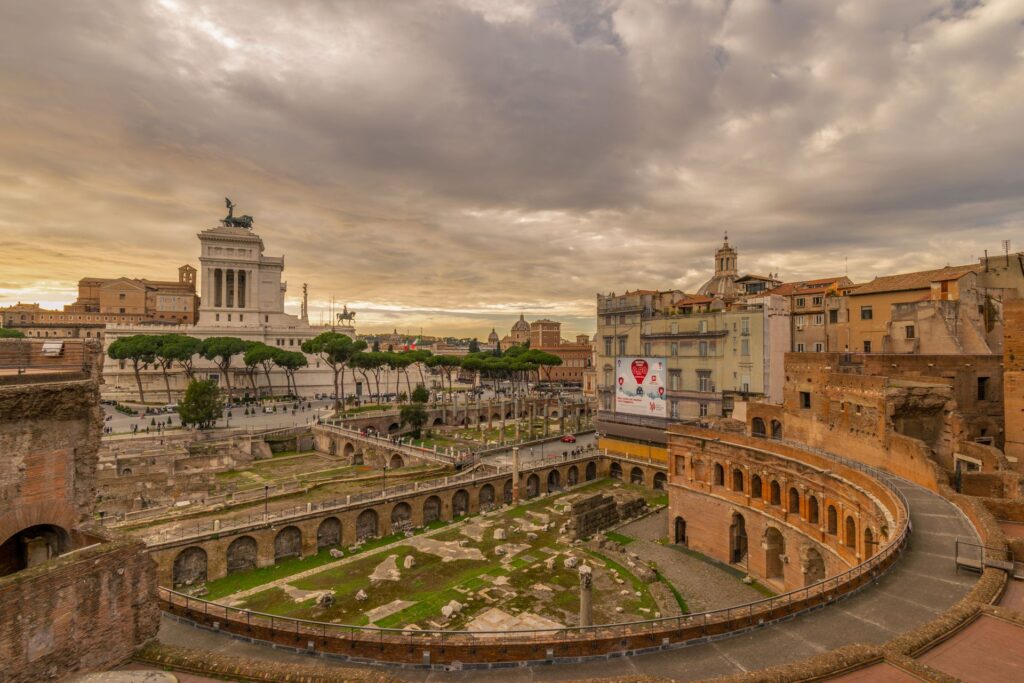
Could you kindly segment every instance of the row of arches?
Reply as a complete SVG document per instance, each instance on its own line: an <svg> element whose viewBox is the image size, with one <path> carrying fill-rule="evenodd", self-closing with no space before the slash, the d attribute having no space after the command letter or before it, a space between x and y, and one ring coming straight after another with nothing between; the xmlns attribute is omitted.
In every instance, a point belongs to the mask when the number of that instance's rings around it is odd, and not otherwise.
<svg viewBox="0 0 1024 683"><path fill-rule="evenodd" d="M764 532L761 543L764 556L765 578L780 582L784 580L784 558L786 558L786 540L781 531L773 526L768 526ZM749 566L749 555L750 551L746 520L743 514L734 511L730 522L728 543L730 564ZM825 563L820 551L811 544L807 544L801 551L801 569L804 576L804 585L808 586L823 580L826 575ZM682 545L688 545L686 520L681 516L676 516L674 520L674 543Z"/></svg>
<svg viewBox="0 0 1024 683"><path fill-rule="evenodd" d="M629 478L630 483L640 485L645 483L646 476L643 468L634 466L630 469ZM667 473L660 471L654 473L652 481L653 488L657 490L664 490L667 485ZM622 466L619 462L612 462L609 469L609 476L614 479L623 480L624 472Z"/></svg>
<svg viewBox="0 0 1024 683"><path fill-rule="evenodd" d="M778 478L754 472L749 473L743 468L737 465L726 466L719 462L712 462L710 484L761 502L767 507L779 507L789 519L790 515L815 527L820 532L835 537L835 543L851 550L862 559L867 559L874 555L878 541L875 533L867 523L862 523L860 517L842 509L841 504L821 501L821 493L814 493L796 485L787 485ZM693 463L693 480L704 481L704 465L695 459ZM677 472L685 473L685 460L679 455L676 461Z"/></svg>
<svg viewBox="0 0 1024 683"><path fill-rule="evenodd" d="M760 417L754 417L751 422L751 434L756 437L764 438L768 436L765 420ZM772 439L782 439L783 435L782 424L778 419L772 419L770 423Z"/></svg>

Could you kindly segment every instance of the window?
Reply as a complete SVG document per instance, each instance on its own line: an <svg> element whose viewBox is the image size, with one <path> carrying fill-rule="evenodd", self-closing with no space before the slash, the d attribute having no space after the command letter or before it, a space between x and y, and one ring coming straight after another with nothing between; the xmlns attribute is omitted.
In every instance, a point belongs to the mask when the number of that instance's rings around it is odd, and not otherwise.
<svg viewBox="0 0 1024 683"><path fill-rule="evenodd" d="M822 305L823 301L823 297L819 296L816 296L812 298L812 303L814 306L818 306Z"/></svg>
<svg viewBox="0 0 1024 683"><path fill-rule="evenodd" d="M671 417L675 419L679 419L679 403L676 399L670 402ZM682 460L680 457L678 460Z"/></svg>
<svg viewBox="0 0 1024 683"><path fill-rule="evenodd" d="M915 325L907 325L905 328L905 338L909 340L915 339Z"/></svg>
<svg viewBox="0 0 1024 683"><path fill-rule="evenodd" d="M702 417L708 416L708 403L702 401L699 405L699 416Z"/></svg>
<svg viewBox="0 0 1024 683"><path fill-rule="evenodd" d="M750 340L747 338L741 338L741 356L750 356Z"/></svg>
<svg viewBox="0 0 1024 683"><path fill-rule="evenodd" d="M860 314L861 320L872 320L873 316L872 305L860 306Z"/></svg>
<svg viewBox="0 0 1024 683"><path fill-rule="evenodd" d="M670 333L673 334L677 334L678 332L678 323L673 321L670 325Z"/></svg>
<svg viewBox="0 0 1024 683"><path fill-rule="evenodd" d="M813 318L813 325L820 326L824 324L824 314L815 314Z"/></svg>
<svg viewBox="0 0 1024 683"><path fill-rule="evenodd" d="M269 321L269 315L265 315L265 323L268 323Z"/></svg>
<svg viewBox="0 0 1024 683"><path fill-rule="evenodd" d="M605 315L605 324L608 325L612 325L613 323L613 316L609 315Z"/></svg>
<svg viewBox="0 0 1024 683"><path fill-rule="evenodd" d="M673 356L677 356L678 354L678 343L673 341L670 345L670 355Z"/></svg>
<svg viewBox="0 0 1024 683"><path fill-rule="evenodd" d="M741 318L741 334L746 335L750 335L750 329L749 318Z"/></svg>
<svg viewBox="0 0 1024 683"><path fill-rule="evenodd" d="M681 456L677 456L675 459L675 475L685 475L685 458Z"/></svg>
<svg viewBox="0 0 1024 683"><path fill-rule="evenodd" d="M126 295L124 292L120 292L122 293L119 293L119 299L120 301L124 301L126 299Z"/></svg>
<svg viewBox="0 0 1024 683"><path fill-rule="evenodd" d="M652 354L652 346L650 342L645 342L644 345L644 355L650 357Z"/></svg>
<svg viewBox="0 0 1024 683"><path fill-rule="evenodd" d="M806 299L801 297L796 299L796 306L799 308L805 307L806 303Z"/></svg>
<svg viewBox="0 0 1024 683"><path fill-rule="evenodd" d="M612 337L604 337L604 355L608 356L612 356Z"/></svg>
<svg viewBox="0 0 1024 683"><path fill-rule="evenodd" d="M681 381L681 370L669 370L669 389L674 391L680 389Z"/></svg>
<svg viewBox="0 0 1024 683"><path fill-rule="evenodd" d="M699 344L699 354L702 358L708 356L708 343L705 341L701 341Z"/></svg>
<svg viewBox="0 0 1024 683"><path fill-rule="evenodd" d="M618 339L618 355L626 355L627 341L628 338L625 336L619 336Z"/></svg>
<svg viewBox="0 0 1024 683"><path fill-rule="evenodd" d="M605 366L603 374L604 379L603 384L607 387L611 387L613 384L613 376L611 367Z"/></svg>
<svg viewBox="0 0 1024 683"><path fill-rule="evenodd" d="M811 409L811 396L810 392L801 391L799 394L799 404L801 409Z"/></svg>
<svg viewBox="0 0 1024 683"><path fill-rule="evenodd" d="M715 463L713 471L713 484L719 486L724 486L724 469L722 465L718 463Z"/></svg>
<svg viewBox="0 0 1024 683"><path fill-rule="evenodd" d="M802 330L805 325L805 316L799 315L794 317L795 326L797 330Z"/></svg>
<svg viewBox="0 0 1024 683"><path fill-rule="evenodd" d="M837 308L829 311L829 323L838 323L838 317L839 312Z"/></svg>
<svg viewBox="0 0 1024 683"><path fill-rule="evenodd" d="M244 316L243 314L239 314L239 322L243 322L244 320Z"/></svg>
<svg viewBox="0 0 1024 683"><path fill-rule="evenodd" d="M982 401L987 400L987 387L989 379L988 377L977 377L977 400Z"/></svg>
<svg viewBox="0 0 1024 683"><path fill-rule="evenodd" d="M697 370L698 382L698 390L701 392L708 392L712 391L711 372L707 370Z"/></svg>
<svg viewBox="0 0 1024 683"><path fill-rule="evenodd" d="M217 313L215 315L215 321L219 321L220 319L220 315L221 314ZM122 311L123 313L123 310Z"/></svg>
<svg viewBox="0 0 1024 683"><path fill-rule="evenodd" d="M871 353L871 341L869 340L864 340L863 345L863 349L864 353Z"/></svg>
<svg viewBox="0 0 1024 683"><path fill-rule="evenodd" d="M823 343L819 342L816 342L814 346L814 351L819 353L824 351L824 347Z"/></svg>
<svg viewBox="0 0 1024 683"><path fill-rule="evenodd" d="M805 351L805 347L804 343L797 343L796 346L796 352L803 352Z"/></svg>
<svg viewBox="0 0 1024 683"><path fill-rule="evenodd" d="M626 322L626 315L621 313L618 317L618 323L621 324L625 324Z"/></svg>

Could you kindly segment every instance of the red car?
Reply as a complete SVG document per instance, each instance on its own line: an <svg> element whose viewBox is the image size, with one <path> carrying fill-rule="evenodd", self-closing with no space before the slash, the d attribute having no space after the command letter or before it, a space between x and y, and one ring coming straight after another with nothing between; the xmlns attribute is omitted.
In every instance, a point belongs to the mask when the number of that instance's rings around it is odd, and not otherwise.
<svg viewBox="0 0 1024 683"><path fill-rule="evenodd" d="M561 438L561 442L566 443L575 443L577 440L575 436L571 435L566 435Z"/></svg>

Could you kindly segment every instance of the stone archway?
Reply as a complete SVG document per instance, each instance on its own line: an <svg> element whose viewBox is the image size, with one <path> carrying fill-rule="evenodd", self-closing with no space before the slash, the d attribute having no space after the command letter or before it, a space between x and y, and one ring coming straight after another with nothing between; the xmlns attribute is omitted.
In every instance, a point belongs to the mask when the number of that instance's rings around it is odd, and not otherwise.
<svg viewBox="0 0 1024 683"><path fill-rule="evenodd" d="M591 481L596 479L597 469L595 462L591 461L592 462L588 462L585 468L585 481Z"/></svg>
<svg viewBox="0 0 1024 683"><path fill-rule="evenodd" d="M469 502L470 500L468 492L464 489L459 489L454 494L452 498L452 502L453 518L463 516L469 514Z"/></svg>
<svg viewBox="0 0 1024 683"><path fill-rule="evenodd" d="M676 516L674 523L674 543L681 545L687 545L686 527L686 523L684 518L680 516Z"/></svg>
<svg viewBox="0 0 1024 683"><path fill-rule="evenodd" d="M826 571L824 561L819 551L815 548L811 546L807 546L804 550L802 560L802 568L804 575L804 585L809 586L824 580Z"/></svg>
<svg viewBox="0 0 1024 683"><path fill-rule="evenodd" d="M632 467L630 474L630 483L640 485L644 484L644 472L642 468L638 467Z"/></svg>
<svg viewBox="0 0 1024 683"><path fill-rule="evenodd" d="M763 438L767 435L765 421L759 417L753 417L751 425L751 430L752 436Z"/></svg>
<svg viewBox="0 0 1024 683"><path fill-rule="evenodd" d="M70 536L64 528L51 524L37 524L26 528L14 534L0 545L0 576L12 573L36 566L56 557L70 548Z"/></svg>
<svg viewBox="0 0 1024 683"><path fill-rule="evenodd" d="M494 508L495 498L495 492L494 487L490 484L484 484L481 488L478 495L479 509L488 510Z"/></svg>
<svg viewBox="0 0 1024 683"><path fill-rule="evenodd" d="M653 480L653 486L655 490L665 490L667 486L667 477L666 473L660 471L655 473Z"/></svg>
<svg viewBox="0 0 1024 683"><path fill-rule="evenodd" d="M437 521L441 519L442 501L437 495L431 495L425 501L423 507L423 516L424 524L429 524Z"/></svg>
<svg viewBox="0 0 1024 683"><path fill-rule="evenodd" d="M408 503L403 501L396 504L391 511L391 520L392 530L396 530L409 524L412 516L412 511L411 507Z"/></svg>
<svg viewBox="0 0 1024 683"><path fill-rule="evenodd" d="M612 462L609 469L609 474L611 478L620 480L623 478L623 474L621 465L617 462Z"/></svg>
<svg viewBox="0 0 1024 683"><path fill-rule="evenodd" d="M863 555L865 560L869 559L873 556L875 543L874 539L874 535L870 527L865 526L863 533Z"/></svg>
<svg viewBox="0 0 1024 683"><path fill-rule="evenodd" d="M398 423L391 423L388 428L388 432L393 434L398 432L400 429L400 424Z"/></svg>
<svg viewBox="0 0 1024 683"><path fill-rule="evenodd" d="M257 566L257 561L258 553L256 540L250 536L242 536L233 540L226 550L226 566L228 574L255 569Z"/></svg>
<svg viewBox="0 0 1024 683"><path fill-rule="evenodd" d="M184 588L205 583L207 579L208 558L205 550L196 546L191 546L182 550L175 558L172 569L172 584L175 589Z"/></svg>
<svg viewBox="0 0 1024 683"><path fill-rule="evenodd" d="M343 448L343 457L346 459L352 459L355 453L355 449L354 445L350 442L346 442Z"/></svg>
<svg viewBox="0 0 1024 683"><path fill-rule="evenodd" d="M287 558L296 557L302 558L302 539L301 532L296 526L288 526L279 531L275 538L274 543L275 563Z"/></svg>
<svg viewBox="0 0 1024 683"><path fill-rule="evenodd" d="M577 466L573 465L568 469L567 474L567 486L575 486L579 481L579 471Z"/></svg>
<svg viewBox="0 0 1024 683"><path fill-rule="evenodd" d="M745 519L740 513L733 513L732 521L729 529L730 539L730 564L740 564L746 559L748 550L748 540L745 525Z"/></svg>
<svg viewBox="0 0 1024 683"><path fill-rule="evenodd" d="M549 492L561 489L561 476L559 470L553 469L548 473L547 482L547 489Z"/></svg>
<svg viewBox="0 0 1024 683"><path fill-rule="evenodd" d="M433 420L432 425L434 427L442 426L444 423L442 417L438 417Z"/></svg>
<svg viewBox="0 0 1024 683"><path fill-rule="evenodd" d="M334 546L340 546L342 542L342 537L341 524L339 519L335 517L328 517L322 521L318 527L317 534L317 550Z"/></svg>
<svg viewBox="0 0 1024 683"><path fill-rule="evenodd" d="M357 543L368 539L375 538L379 535L379 519L376 510L369 508L361 512L357 518L356 525L356 531Z"/></svg>
<svg viewBox="0 0 1024 683"><path fill-rule="evenodd" d="M540 494L540 480L537 474L534 473L529 476L526 483L526 494L527 498L534 498Z"/></svg>
<svg viewBox="0 0 1024 683"><path fill-rule="evenodd" d="M404 461L400 454L394 453L390 458L388 464L388 468L392 470L398 469L404 467Z"/></svg>
<svg viewBox="0 0 1024 683"><path fill-rule="evenodd" d="M505 482L503 489L503 501L507 504L512 503L514 499L513 490L513 481L510 479Z"/></svg>
<svg viewBox="0 0 1024 683"><path fill-rule="evenodd" d="M785 553L785 542L781 532L776 527L768 527L765 531L763 539L763 545L765 552L765 574L767 579L783 579L783 562L782 558Z"/></svg>

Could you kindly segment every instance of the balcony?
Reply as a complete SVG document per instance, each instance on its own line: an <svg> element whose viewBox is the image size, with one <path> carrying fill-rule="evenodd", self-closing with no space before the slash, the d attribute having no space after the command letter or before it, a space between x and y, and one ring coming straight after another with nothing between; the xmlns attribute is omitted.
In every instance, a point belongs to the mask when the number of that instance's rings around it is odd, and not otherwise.
<svg viewBox="0 0 1024 683"><path fill-rule="evenodd" d="M727 336L730 332L724 329L701 332L697 330L681 330L676 332L666 331L659 331L655 332L649 331L641 331L641 339L668 339L691 338L719 338Z"/></svg>

